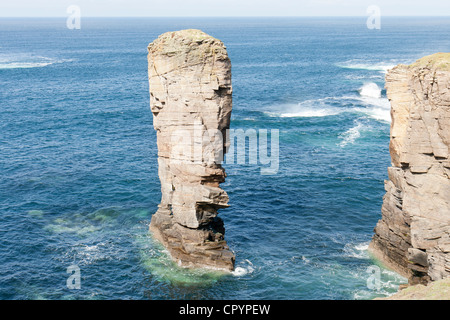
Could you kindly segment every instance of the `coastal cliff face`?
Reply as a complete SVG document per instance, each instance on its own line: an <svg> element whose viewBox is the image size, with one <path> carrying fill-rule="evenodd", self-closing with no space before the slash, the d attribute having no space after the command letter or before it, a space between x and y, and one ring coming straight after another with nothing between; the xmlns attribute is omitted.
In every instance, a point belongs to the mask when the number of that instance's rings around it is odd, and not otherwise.
<svg viewBox="0 0 450 320"><path fill-rule="evenodd" d="M396 271L409 279L410 284L421 283L442 279L450 276L450 160L449 156L450 138L450 53L439 53L421 59L409 66L400 65L390 70L386 76L386 88L391 107L390 151L392 164L388 169L388 179L385 183L386 194L383 199L382 218L375 228L375 234L369 247L374 256Z"/></svg>
<svg viewBox="0 0 450 320"><path fill-rule="evenodd" d="M158 160L162 197L158 210L151 219L150 230L158 240L162 242L178 265L189 267L204 267L225 270L233 270L235 258L224 238L225 231L223 222L217 215L217 209L228 207L228 194L218 186L225 180L226 175L221 163L225 148L224 139L226 131L229 127L232 105L231 66L224 43L198 30L189 29L163 34L148 46L148 64L151 110L153 114L154 127L157 132Z"/></svg>

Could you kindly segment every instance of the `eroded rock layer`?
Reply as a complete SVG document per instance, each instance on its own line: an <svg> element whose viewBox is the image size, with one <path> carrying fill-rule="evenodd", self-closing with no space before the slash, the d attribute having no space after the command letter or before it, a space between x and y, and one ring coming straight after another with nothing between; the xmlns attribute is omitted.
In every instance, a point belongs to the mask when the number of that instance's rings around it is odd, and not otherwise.
<svg viewBox="0 0 450 320"><path fill-rule="evenodd" d="M389 179L385 183L386 194L383 199L382 218L375 228L375 234L370 245L370 251L388 266L408 278L411 284L441 279L450 276L450 160L449 156L450 136L450 53L439 53L421 59L409 66L400 65L390 70L386 76L386 91L391 104L390 152L392 165L388 170Z"/></svg>
<svg viewBox="0 0 450 320"><path fill-rule="evenodd" d="M151 110L153 114L154 127L157 133L159 176L161 183L162 198L158 210L151 219L150 229L156 238L162 242L175 260L182 266L193 267L206 267L225 270L233 270L235 258L224 238L225 229L222 221L217 215L217 209L228 207L228 194L218 186L225 180L225 172L221 165L221 155L225 150L224 139L219 137L229 128L232 105L231 66L224 43L198 30L189 29L163 34L148 46L148 64Z"/></svg>

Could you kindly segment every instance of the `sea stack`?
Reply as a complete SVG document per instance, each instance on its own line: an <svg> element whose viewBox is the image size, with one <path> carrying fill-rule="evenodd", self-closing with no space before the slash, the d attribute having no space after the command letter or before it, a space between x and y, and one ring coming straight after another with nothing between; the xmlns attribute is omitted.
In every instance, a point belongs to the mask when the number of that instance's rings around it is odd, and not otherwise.
<svg viewBox="0 0 450 320"><path fill-rule="evenodd" d="M450 277L450 160L449 156L450 136L450 53L438 53L421 59L410 65L400 65L390 70L386 76L386 89L391 105L390 151L392 166L388 168L388 179L385 183L386 194L383 199L382 216L374 230L375 234L369 247L370 251L387 266L408 278L410 284L423 283Z"/></svg>
<svg viewBox="0 0 450 320"><path fill-rule="evenodd" d="M225 231L223 222L217 215L218 209L228 207L228 194L218 186L225 180L226 174L221 165L226 148L226 133L229 128L232 105L231 65L224 43L199 30L190 29L162 34L148 46L148 66L151 110L153 114L153 122L157 135L159 175L161 186L162 198L157 211L152 217L149 230L167 249L174 260L181 266L210 268L229 271L234 269L235 256L230 250L224 238Z"/></svg>

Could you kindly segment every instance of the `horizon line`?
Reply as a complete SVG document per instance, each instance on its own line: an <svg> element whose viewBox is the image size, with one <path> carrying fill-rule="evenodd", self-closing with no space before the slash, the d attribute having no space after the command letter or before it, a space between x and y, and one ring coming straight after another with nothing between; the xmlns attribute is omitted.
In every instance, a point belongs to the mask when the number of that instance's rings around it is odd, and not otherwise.
<svg viewBox="0 0 450 320"><path fill-rule="evenodd" d="M367 15L300 15L296 16L292 15L278 15L272 16L268 15L254 16L205 16L207 15L201 16L131 16L95 16L87 15L81 17L86 18L367 18ZM414 18L439 17L443 18L450 17L450 15L382 15L381 18L386 17L394 17L401 18L405 17ZM1 16L0 14L0 18L67 18L69 15L61 16Z"/></svg>

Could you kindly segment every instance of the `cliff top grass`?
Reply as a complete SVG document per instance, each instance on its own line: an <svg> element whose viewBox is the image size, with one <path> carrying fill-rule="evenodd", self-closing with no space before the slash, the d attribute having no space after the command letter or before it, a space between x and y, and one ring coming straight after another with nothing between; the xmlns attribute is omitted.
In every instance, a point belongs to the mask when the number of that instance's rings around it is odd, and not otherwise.
<svg viewBox="0 0 450 320"><path fill-rule="evenodd" d="M376 300L450 300L450 277L436 282L432 282L426 286L422 285L416 285L408 287L404 289L390 297L378 299Z"/></svg>
<svg viewBox="0 0 450 320"><path fill-rule="evenodd" d="M450 53L438 53L427 56L426 56L418 60L414 63L409 66L413 68L418 67L424 67L442 70L443 71L450 71Z"/></svg>

